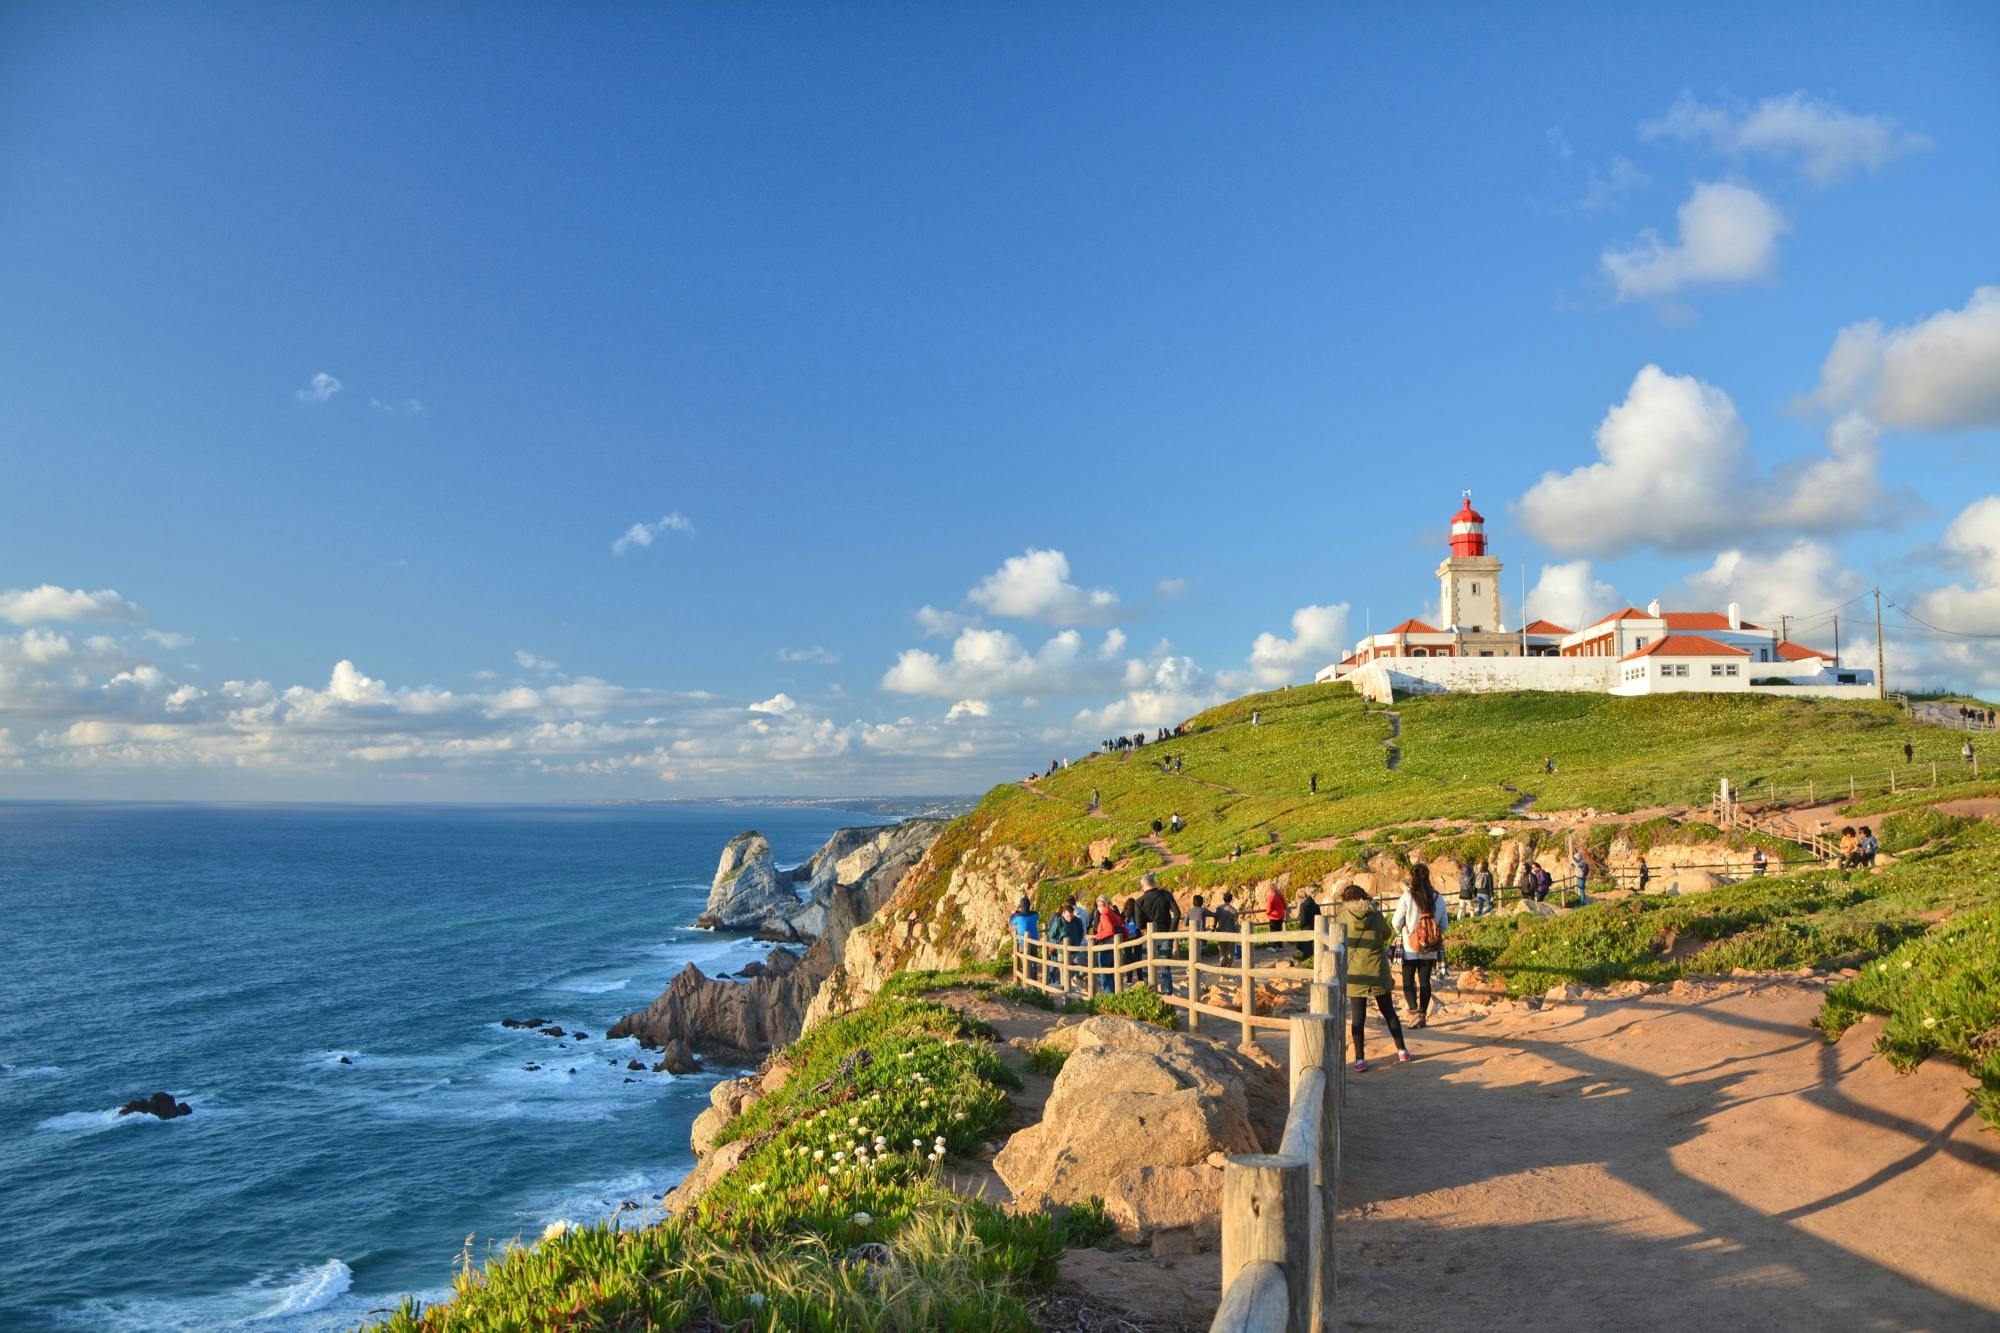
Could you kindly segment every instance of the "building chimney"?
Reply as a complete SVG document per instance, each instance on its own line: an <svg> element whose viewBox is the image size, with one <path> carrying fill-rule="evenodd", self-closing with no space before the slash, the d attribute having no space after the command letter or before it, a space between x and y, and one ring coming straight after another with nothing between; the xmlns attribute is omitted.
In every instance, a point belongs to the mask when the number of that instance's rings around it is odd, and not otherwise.
<svg viewBox="0 0 2000 1333"><path fill-rule="evenodd" d="M1727 610L1729 627L1733 630L1740 630L1742 626L1742 620L1739 603L1733 601L1728 604Z"/></svg>
<svg viewBox="0 0 2000 1333"><path fill-rule="evenodd" d="M1649 602L1646 609L1649 616L1656 619L1660 616L1661 608L1660 602L1656 598Z"/></svg>

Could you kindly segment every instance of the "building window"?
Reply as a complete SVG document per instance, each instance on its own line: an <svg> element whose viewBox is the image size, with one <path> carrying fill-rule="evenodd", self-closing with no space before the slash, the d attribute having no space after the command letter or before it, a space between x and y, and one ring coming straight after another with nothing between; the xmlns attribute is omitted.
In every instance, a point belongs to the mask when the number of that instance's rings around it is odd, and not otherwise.
<svg viewBox="0 0 2000 1333"><path fill-rule="evenodd" d="M1480 589L1479 585L1476 581L1471 584L1471 595L1475 597L1479 595Z"/></svg>
<svg viewBox="0 0 2000 1333"><path fill-rule="evenodd" d="M1737 663L1727 664L1725 674L1732 677L1739 675L1739 668Z"/></svg>
<svg viewBox="0 0 2000 1333"><path fill-rule="evenodd" d="M1635 649L1644 649L1650 640L1645 636L1638 636L1635 641Z"/></svg>
<svg viewBox="0 0 2000 1333"><path fill-rule="evenodd" d="M1419 657L1424 657L1428 655L1428 650L1420 647L1412 650L1412 656Z"/></svg>
<svg viewBox="0 0 2000 1333"><path fill-rule="evenodd" d="M1767 648L1759 648L1759 661L1767 663L1770 659L1770 650Z"/></svg>
<svg viewBox="0 0 2000 1333"><path fill-rule="evenodd" d="M1711 664L1711 676L1719 677L1723 675L1723 668L1722 664Z"/></svg>

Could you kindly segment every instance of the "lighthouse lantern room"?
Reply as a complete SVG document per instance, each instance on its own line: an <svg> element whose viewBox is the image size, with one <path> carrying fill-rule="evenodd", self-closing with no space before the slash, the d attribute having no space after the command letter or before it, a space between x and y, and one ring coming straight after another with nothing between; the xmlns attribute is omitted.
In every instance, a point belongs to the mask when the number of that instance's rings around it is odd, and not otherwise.
<svg viewBox="0 0 2000 1333"><path fill-rule="evenodd" d="M1461 508L1451 519L1450 554L1436 570L1440 583L1441 624L1447 629L1463 631L1505 631L1501 618L1499 581L1502 561L1487 554L1484 519L1471 505L1470 492L1465 491Z"/></svg>

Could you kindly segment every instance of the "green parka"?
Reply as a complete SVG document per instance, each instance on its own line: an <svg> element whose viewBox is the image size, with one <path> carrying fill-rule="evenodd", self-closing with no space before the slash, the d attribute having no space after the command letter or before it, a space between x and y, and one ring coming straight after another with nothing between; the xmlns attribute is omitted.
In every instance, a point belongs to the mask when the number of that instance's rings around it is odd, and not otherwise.
<svg viewBox="0 0 2000 1333"><path fill-rule="evenodd" d="M1388 955L1392 934L1390 923L1382 911L1371 901L1341 902L1336 919L1346 926L1346 991L1349 998L1363 998L1388 993L1390 986Z"/></svg>

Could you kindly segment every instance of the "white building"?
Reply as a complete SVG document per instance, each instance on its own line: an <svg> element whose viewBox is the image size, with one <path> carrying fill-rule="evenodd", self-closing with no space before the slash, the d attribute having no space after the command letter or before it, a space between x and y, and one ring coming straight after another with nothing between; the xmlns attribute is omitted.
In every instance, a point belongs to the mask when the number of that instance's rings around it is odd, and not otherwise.
<svg viewBox="0 0 2000 1333"><path fill-rule="evenodd" d="M1501 561L1487 552L1482 516L1471 507L1469 491L1452 521L1451 553L1439 566L1441 628L1413 618L1361 640L1346 658L1317 672L1316 682L1348 679L1366 696L1385 700L1398 693L1540 690L1605 692L1627 695L1685 691L1744 692L1871 698L1880 694L1873 670L1840 666L1831 654L1782 639L1775 630L1745 620L1735 602L1722 611L1664 611L1656 599L1644 609L1629 606L1576 631L1540 619L1510 632L1502 621L1500 598Z"/></svg>

